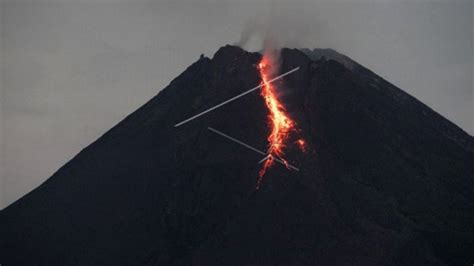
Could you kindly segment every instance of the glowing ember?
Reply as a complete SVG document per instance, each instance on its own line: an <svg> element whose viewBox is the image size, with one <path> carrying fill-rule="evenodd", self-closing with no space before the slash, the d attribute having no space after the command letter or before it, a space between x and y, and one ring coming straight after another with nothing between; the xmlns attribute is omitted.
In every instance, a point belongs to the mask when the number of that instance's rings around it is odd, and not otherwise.
<svg viewBox="0 0 474 266"><path fill-rule="evenodd" d="M286 113L286 109L279 100L274 86L269 81L271 78L271 74L276 73L276 68L277 68L270 55L264 55L258 66L258 68L262 81L262 87L261 94L264 99L269 112L268 118L271 129L271 132L268 138L269 146L267 153L270 155L264 162L259 174L259 178L257 182L257 188L259 188L260 183L268 168L272 166L274 162L274 157L282 160L288 169L289 163L283 158L285 145L290 133L295 130L295 123ZM304 141L301 139L297 141L298 146L304 151Z"/></svg>
<svg viewBox="0 0 474 266"><path fill-rule="evenodd" d="M298 139L296 142L296 143L301 151L306 152L306 144L304 140L302 139Z"/></svg>

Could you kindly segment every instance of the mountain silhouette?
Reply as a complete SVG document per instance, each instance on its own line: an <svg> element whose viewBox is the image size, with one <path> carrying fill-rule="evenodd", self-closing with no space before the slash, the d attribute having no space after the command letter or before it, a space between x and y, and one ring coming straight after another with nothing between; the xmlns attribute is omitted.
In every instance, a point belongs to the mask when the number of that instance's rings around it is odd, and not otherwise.
<svg viewBox="0 0 474 266"><path fill-rule="evenodd" d="M333 50L281 49L281 73L297 67L301 69L274 84L280 88L280 98L306 141L308 149L303 153L290 144L285 157L301 171L292 171L277 163L267 171L259 190L254 189L262 156L209 131L207 127L213 127L261 150L266 150L269 131L266 106L257 91L177 128L174 124L259 84L260 80L256 67L262 55L233 46L224 46L211 58L201 57L153 98L82 151L40 186L0 212L0 262L2 266L15 265L471 265L474 261L474 138L422 103L349 58Z"/></svg>

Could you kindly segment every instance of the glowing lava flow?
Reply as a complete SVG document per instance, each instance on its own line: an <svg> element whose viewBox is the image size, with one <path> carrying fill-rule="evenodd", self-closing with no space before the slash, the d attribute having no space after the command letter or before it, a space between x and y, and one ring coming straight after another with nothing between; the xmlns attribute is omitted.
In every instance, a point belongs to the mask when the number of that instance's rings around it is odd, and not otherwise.
<svg viewBox="0 0 474 266"><path fill-rule="evenodd" d="M260 183L268 168L274 164L274 157L279 158L286 166L288 169L288 162L283 158L285 145L290 133L295 130L295 123L286 113L286 108L278 101L277 93L274 86L268 81L272 78L270 76L274 71L276 67L268 55L264 55L258 66L258 68L262 81L262 85L261 94L264 99L269 112L268 118L271 129L271 132L268 138L269 146L267 153L269 155L265 160L261 169L259 172L259 178L257 181L257 190L259 187ZM300 144L304 144L303 140L299 140Z"/></svg>

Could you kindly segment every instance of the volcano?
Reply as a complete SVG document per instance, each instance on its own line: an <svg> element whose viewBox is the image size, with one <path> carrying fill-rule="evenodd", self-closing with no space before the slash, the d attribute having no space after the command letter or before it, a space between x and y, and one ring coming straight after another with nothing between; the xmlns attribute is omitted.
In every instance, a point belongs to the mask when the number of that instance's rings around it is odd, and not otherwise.
<svg viewBox="0 0 474 266"><path fill-rule="evenodd" d="M278 82L280 99L289 115L297 124L301 138L305 140L305 153L290 145L284 157L299 167L300 171L289 171L280 163L268 168L259 189L255 189L262 156L213 134L207 127L216 128L264 151L270 131L267 121L268 111L260 94L255 92L177 128L176 123L261 83L257 66L262 56L234 46L226 46L219 49L212 58L201 57L153 98L82 151L39 187L0 212L0 262L1 266L16 265L471 265L474 261L474 138L422 103L349 58L331 50L281 49L280 73L300 66L298 71Z"/></svg>

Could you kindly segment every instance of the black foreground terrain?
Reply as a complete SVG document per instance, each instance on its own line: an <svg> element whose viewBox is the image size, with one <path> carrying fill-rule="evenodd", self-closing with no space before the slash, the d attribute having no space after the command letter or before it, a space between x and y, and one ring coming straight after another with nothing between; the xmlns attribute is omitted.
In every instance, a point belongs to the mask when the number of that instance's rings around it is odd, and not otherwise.
<svg viewBox="0 0 474 266"><path fill-rule="evenodd" d="M278 86L284 88L281 97L310 147L305 154L291 148L286 155L290 162L301 168L300 172L289 171L279 164L271 168L258 191L254 190L261 156L206 130L209 125L263 150L269 130L266 120L266 109L259 93L255 92L178 128L174 124L258 84L259 76L255 66L261 56L232 46L224 46L211 59L204 57L193 64L155 97L81 152L38 188L0 212L0 262L2 266L19 265L470 265L474 262L474 138L420 102L363 67L332 50L282 50L282 73L299 65L300 70L286 77Z"/></svg>

